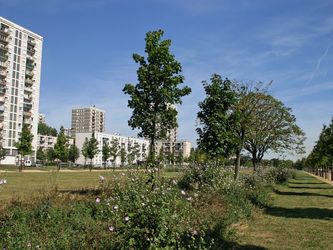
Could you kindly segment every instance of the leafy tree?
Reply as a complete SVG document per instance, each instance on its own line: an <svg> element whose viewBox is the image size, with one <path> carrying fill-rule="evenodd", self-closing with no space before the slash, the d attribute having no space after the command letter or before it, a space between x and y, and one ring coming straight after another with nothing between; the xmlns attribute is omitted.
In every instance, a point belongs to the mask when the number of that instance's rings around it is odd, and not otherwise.
<svg viewBox="0 0 333 250"><path fill-rule="evenodd" d="M126 150L123 148L121 148L120 152L121 164L124 165L125 165L126 161Z"/></svg>
<svg viewBox="0 0 333 250"><path fill-rule="evenodd" d="M104 142L102 149L102 156L104 164L104 168L106 168L106 164L108 159L109 159L111 155L110 154L110 146L109 148L108 142Z"/></svg>
<svg viewBox="0 0 333 250"><path fill-rule="evenodd" d="M114 167L115 167L115 163L116 159L119 154L120 147L119 142L116 138L114 139L110 142L109 152L111 159L112 162Z"/></svg>
<svg viewBox="0 0 333 250"><path fill-rule="evenodd" d="M42 161L42 162L46 160L46 154L42 148L39 148L36 153L36 156L37 160Z"/></svg>
<svg viewBox="0 0 333 250"><path fill-rule="evenodd" d="M0 164L2 160L4 160L7 154L6 150L3 148L3 142L2 144L3 140L1 132L0 135Z"/></svg>
<svg viewBox="0 0 333 250"><path fill-rule="evenodd" d="M46 150L46 160L49 162L53 162L56 158L56 153L54 149L55 148L50 148Z"/></svg>
<svg viewBox="0 0 333 250"><path fill-rule="evenodd" d="M71 144L68 150L68 158L72 163L76 163L74 162L79 158L80 154L79 148L76 145L72 144L72 146Z"/></svg>
<svg viewBox="0 0 333 250"><path fill-rule="evenodd" d="M85 167L86 165L86 161L89 155L88 150L89 146L89 142L88 138L85 138L85 140L82 147L81 152L85 159Z"/></svg>
<svg viewBox="0 0 333 250"><path fill-rule="evenodd" d="M222 157L228 157L234 153L238 142L234 129L238 118L237 113L233 112L233 108L237 102L237 96L232 86L232 82L227 79L223 79L219 74L213 74L211 78L211 83L203 82L204 88L206 93L206 97L199 105L200 110L197 115L200 125L196 130L199 135L198 144L199 149L205 152L211 158L217 161Z"/></svg>
<svg viewBox="0 0 333 250"><path fill-rule="evenodd" d="M61 126L60 131L58 135L56 145L55 143L54 149L56 154L56 158L60 160L62 162L67 162L68 158L68 140L65 134L63 126ZM61 165L59 161L59 163L58 168L59 170Z"/></svg>
<svg viewBox="0 0 333 250"><path fill-rule="evenodd" d="M291 109L286 107L282 102L265 93L254 93L250 96L256 100L257 100L254 110L249 117L251 122L244 146L245 149L251 154L253 167L256 169L257 165L262 159L264 155L267 151L277 152L290 151L294 151L298 153L303 153L304 151L303 143L305 139L304 132L297 126L295 116L291 114Z"/></svg>
<svg viewBox="0 0 333 250"><path fill-rule="evenodd" d="M133 146L129 146L128 149L127 160L129 164L133 164L134 160L138 158L140 153L140 149L138 144L134 144Z"/></svg>
<svg viewBox="0 0 333 250"><path fill-rule="evenodd" d="M126 84L123 91L131 97L127 105L133 110L132 115L128 123L133 129L137 128L142 131L137 135L150 139L149 161L155 161L155 141L166 137L167 131L177 127L177 112L173 105L181 104L181 97L188 95L192 90L188 87L179 88L179 84L183 83L184 77L180 74L182 69L180 64L170 52L169 48L171 44L171 40L162 40L163 32L162 30L147 32L145 40L146 42L145 51L147 54L147 58L137 54L133 54L134 61L140 65L137 72L138 76L138 82L136 85L130 84Z"/></svg>
<svg viewBox="0 0 333 250"><path fill-rule="evenodd" d="M22 171L23 159L26 155L30 155L32 152L32 144L33 136L28 126L28 124L24 124L22 129L21 136L19 139L19 141L15 143L15 147L17 148L18 153L21 157L19 168L20 173Z"/></svg>
<svg viewBox="0 0 333 250"><path fill-rule="evenodd" d="M86 138L82 148L82 155L86 158L84 159L89 158L90 160L89 170L91 171L92 169L93 164L92 161L96 154L99 152L98 147L98 142L93 133L91 138L88 141L88 138Z"/></svg>
<svg viewBox="0 0 333 250"><path fill-rule="evenodd" d="M57 135L57 130L54 128L47 125L43 123L38 123L38 134L52 136L56 137Z"/></svg>

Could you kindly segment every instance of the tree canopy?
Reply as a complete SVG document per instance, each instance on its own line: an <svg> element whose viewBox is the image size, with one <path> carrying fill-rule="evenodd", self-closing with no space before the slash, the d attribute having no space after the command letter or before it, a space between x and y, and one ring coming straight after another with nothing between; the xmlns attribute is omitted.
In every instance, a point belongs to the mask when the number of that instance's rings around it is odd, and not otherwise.
<svg viewBox="0 0 333 250"><path fill-rule="evenodd" d="M131 97L127 105L133 110L132 115L128 123L133 129L137 128L141 130L138 135L150 139L150 155L149 159L154 160L155 156L155 142L160 139L164 139L169 131L177 126L177 111L173 106L182 103L181 98L187 95L191 92L190 88L186 86L181 88L178 86L184 81L184 77L180 74L182 70L181 65L170 52L171 40L162 40L163 32L162 30L147 32L145 40L146 44L145 49L147 56L146 58L138 54L133 54L134 61L140 65L137 71L138 80L138 84L126 84L123 91Z"/></svg>
<svg viewBox="0 0 333 250"><path fill-rule="evenodd" d="M52 136L56 137L57 135L57 129L54 128L47 125L48 124L42 123L38 123L38 134Z"/></svg>
<svg viewBox="0 0 333 250"><path fill-rule="evenodd" d="M22 130L21 135L18 141L18 142L15 143L15 147L16 147L18 152L21 156L21 161L19 169L20 173L22 170L22 158L27 155L30 155L33 151L32 145L33 137L28 124L24 124Z"/></svg>

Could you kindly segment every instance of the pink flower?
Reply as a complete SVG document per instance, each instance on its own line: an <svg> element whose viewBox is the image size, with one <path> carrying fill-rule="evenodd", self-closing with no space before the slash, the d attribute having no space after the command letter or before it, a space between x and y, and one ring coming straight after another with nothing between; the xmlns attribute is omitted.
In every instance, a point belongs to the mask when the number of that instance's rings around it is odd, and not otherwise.
<svg viewBox="0 0 333 250"><path fill-rule="evenodd" d="M97 197L95 201L97 202L95 203L100 203L101 201L99 197Z"/></svg>
<svg viewBox="0 0 333 250"><path fill-rule="evenodd" d="M181 194L184 195L186 195L186 192L183 190L181 190Z"/></svg>
<svg viewBox="0 0 333 250"><path fill-rule="evenodd" d="M100 182L104 182L105 181L105 177L103 176L99 176L99 178Z"/></svg>
<svg viewBox="0 0 333 250"><path fill-rule="evenodd" d="M112 226L111 226L108 228L110 232L114 232L115 228Z"/></svg>
<svg viewBox="0 0 333 250"><path fill-rule="evenodd" d="M118 205L116 205L113 207L116 211L118 209Z"/></svg>
<svg viewBox="0 0 333 250"><path fill-rule="evenodd" d="M130 220L129 216L127 216L124 218L125 222L128 222Z"/></svg>

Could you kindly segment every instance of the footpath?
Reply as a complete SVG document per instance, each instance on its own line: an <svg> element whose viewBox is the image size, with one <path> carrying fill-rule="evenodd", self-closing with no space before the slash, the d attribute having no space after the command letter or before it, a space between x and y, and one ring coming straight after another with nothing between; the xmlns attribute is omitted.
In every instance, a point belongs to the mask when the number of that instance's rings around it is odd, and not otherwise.
<svg viewBox="0 0 333 250"><path fill-rule="evenodd" d="M248 224L240 229L238 243L240 246L236 249L324 249L333 250L333 244L332 238L333 232L333 187L329 184L324 182L318 178L307 173L298 171L296 179L291 180L285 185L278 186L272 195L273 200L271 206L259 212L254 217Z"/></svg>

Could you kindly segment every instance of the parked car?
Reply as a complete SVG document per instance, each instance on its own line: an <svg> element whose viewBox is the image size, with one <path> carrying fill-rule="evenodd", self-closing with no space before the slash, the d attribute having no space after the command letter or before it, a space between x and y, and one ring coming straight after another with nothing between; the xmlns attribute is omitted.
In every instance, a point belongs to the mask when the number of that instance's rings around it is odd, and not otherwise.
<svg viewBox="0 0 333 250"><path fill-rule="evenodd" d="M29 167L32 165L31 161L29 160L25 160L24 162L24 166Z"/></svg>

